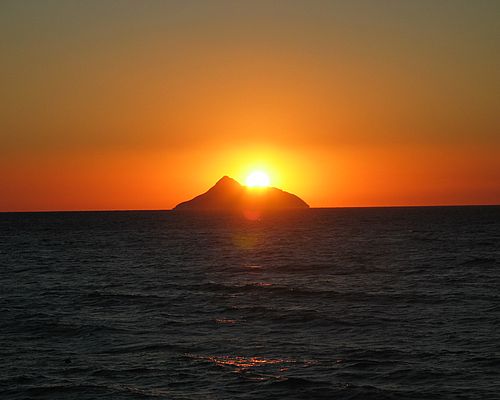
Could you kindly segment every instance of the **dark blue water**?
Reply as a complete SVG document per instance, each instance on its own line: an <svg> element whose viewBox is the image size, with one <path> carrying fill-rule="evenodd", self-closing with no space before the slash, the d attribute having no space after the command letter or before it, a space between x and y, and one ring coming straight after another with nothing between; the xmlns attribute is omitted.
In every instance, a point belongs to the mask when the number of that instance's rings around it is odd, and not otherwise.
<svg viewBox="0 0 500 400"><path fill-rule="evenodd" d="M0 214L0 398L5 399L374 399L500 399L500 207L449 207L445 208L320 209L271 216L257 222L229 216L193 216L164 212L135 212Z"/></svg>

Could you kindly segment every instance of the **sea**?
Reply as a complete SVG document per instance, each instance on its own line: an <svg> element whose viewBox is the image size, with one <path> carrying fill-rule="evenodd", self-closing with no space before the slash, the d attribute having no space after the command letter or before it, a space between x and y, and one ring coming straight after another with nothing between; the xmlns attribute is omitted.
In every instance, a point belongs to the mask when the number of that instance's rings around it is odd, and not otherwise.
<svg viewBox="0 0 500 400"><path fill-rule="evenodd" d="M171 211L0 213L0 399L440 399L500 399L500 206L472 206L468 207L432 207L313 209L272 214L248 220L242 215L192 214Z"/></svg>

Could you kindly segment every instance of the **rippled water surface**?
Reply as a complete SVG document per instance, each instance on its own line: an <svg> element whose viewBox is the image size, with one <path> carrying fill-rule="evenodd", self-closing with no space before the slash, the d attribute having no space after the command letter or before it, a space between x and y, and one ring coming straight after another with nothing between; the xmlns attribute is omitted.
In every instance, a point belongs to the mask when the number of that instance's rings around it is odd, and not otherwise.
<svg viewBox="0 0 500 400"><path fill-rule="evenodd" d="M257 222L234 216L185 215L172 212L133 212L0 214L0 398L5 399L149 399L500 399L500 207L448 207L444 208L322 209L269 216Z"/></svg>

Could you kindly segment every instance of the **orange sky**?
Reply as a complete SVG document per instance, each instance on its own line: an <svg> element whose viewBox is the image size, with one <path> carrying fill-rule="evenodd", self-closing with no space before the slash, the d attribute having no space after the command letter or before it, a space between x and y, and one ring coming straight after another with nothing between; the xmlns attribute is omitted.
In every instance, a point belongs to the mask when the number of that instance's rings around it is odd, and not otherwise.
<svg viewBox="0 0 500 400"><path fill-rule="evenodd" d="M254 168L267 169L274 185L298 195L315 207L458 204L500 204L500 103L498 2L363 2L294 1L272 4L268 2L105 2L4 2L0 3L0 44L3 56L0 73L0 211L124 209L165 209L206 190L225 174L241 181Z"/></svg>

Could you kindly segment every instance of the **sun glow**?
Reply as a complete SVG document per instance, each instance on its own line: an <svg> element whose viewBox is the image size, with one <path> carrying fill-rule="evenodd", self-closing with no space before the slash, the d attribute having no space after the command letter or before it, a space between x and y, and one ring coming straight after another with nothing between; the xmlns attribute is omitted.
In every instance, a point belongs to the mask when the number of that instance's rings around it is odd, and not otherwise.
<svg viewBox="0 0 500 400"><path fill-rule="evenodd" d="M268 187L270 184L270 179L266 172L260 171L254 171L248 175L245 182L247 187Z"/></svg>

